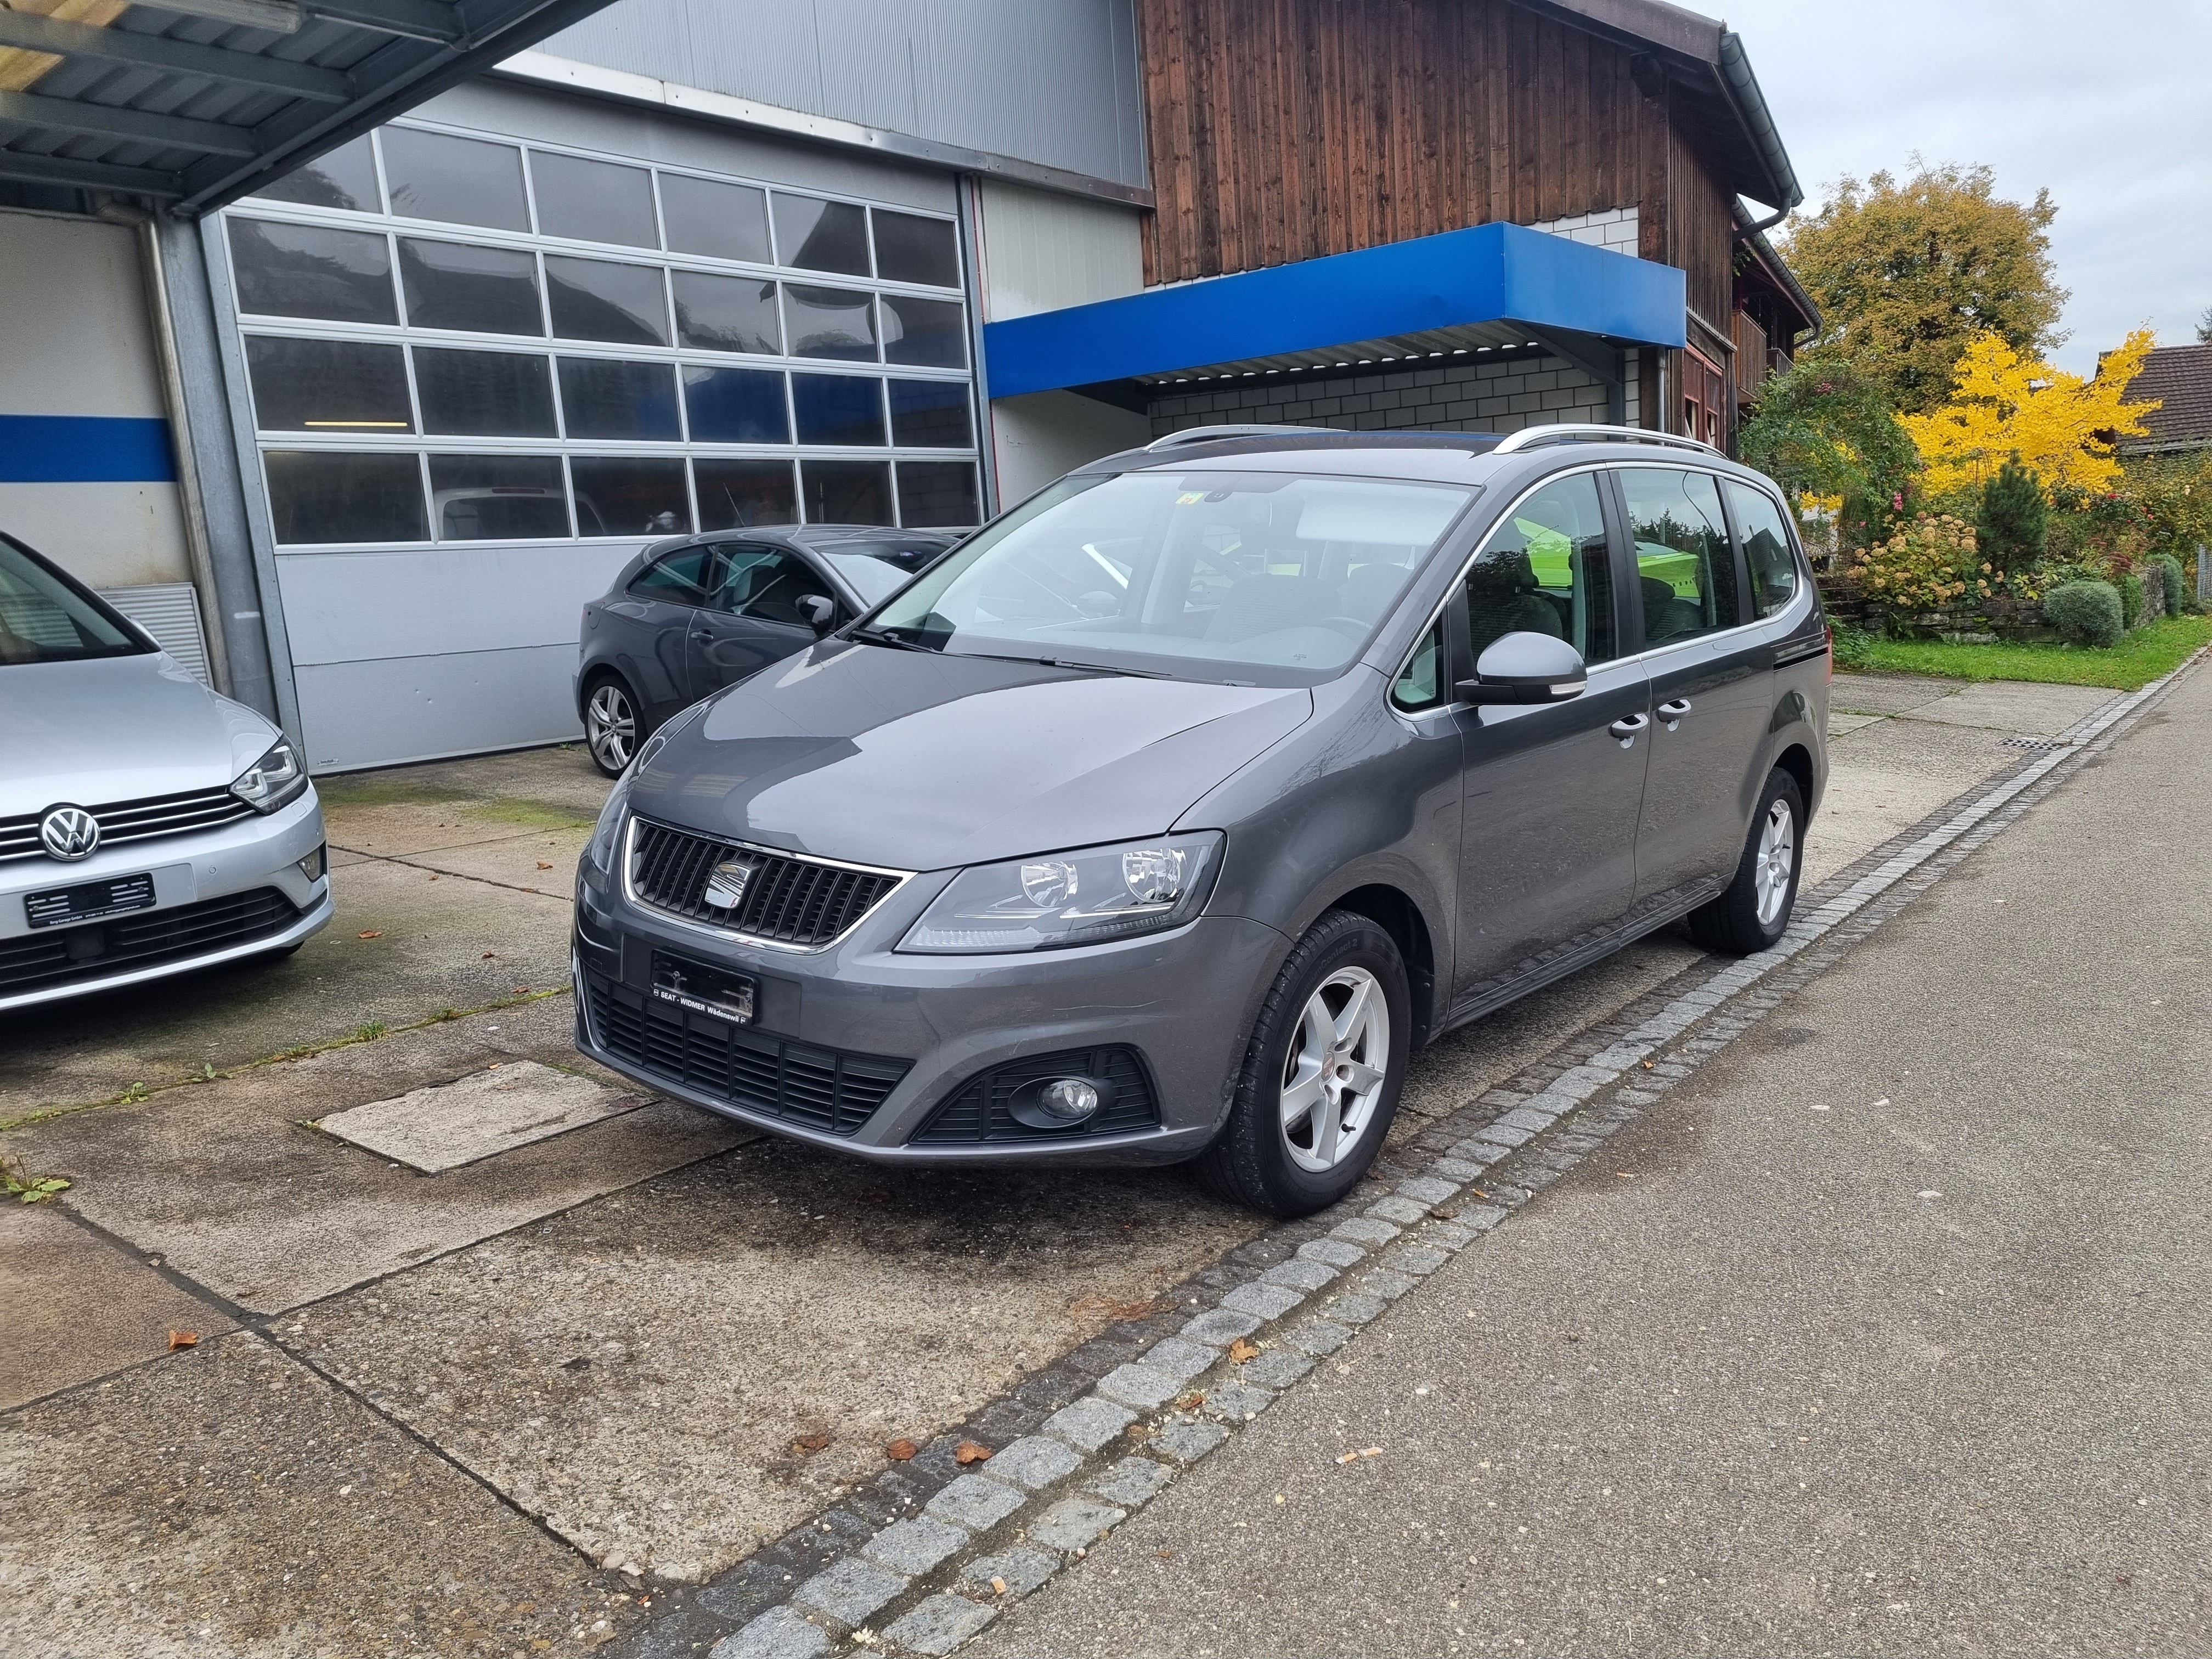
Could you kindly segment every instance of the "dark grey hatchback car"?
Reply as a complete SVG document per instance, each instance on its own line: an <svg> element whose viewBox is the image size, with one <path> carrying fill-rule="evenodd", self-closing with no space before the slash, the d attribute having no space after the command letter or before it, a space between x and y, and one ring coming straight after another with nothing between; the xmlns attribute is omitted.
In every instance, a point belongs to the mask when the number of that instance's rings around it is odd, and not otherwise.
<svg viewBox="0 0 2212 1659"><path fill-rule="evenodd" d="M1803 835L1823 783L1829 644L1817 596L1783 501L1770 482L1700 445L1616 428L1545 428L1511 435L1189 432L1071 474L974 536L870 614L668 722L617 784L580 866L574 948L580 1047L616 1070L748 1123L881 1161L1045 1160L1106 1165L1191 1160L1214 1191L1279 1214L1311 1212L1344 1194L1375 1158L1396 1108L1412 1049L1680 918L1709 949L1749 953L1778 941L1792 910Z"/></svg>
<svg viewBox="0 0 2212 1659"><path fill-rule="evenodd" d="M637 744L683 707L757 672L878 603L954 543L958 533L848 525L815 525L711 532L657 544L629 562L605 595L583 609L575 698L592 759L608 776L618 776L634 757Z"/></svg>

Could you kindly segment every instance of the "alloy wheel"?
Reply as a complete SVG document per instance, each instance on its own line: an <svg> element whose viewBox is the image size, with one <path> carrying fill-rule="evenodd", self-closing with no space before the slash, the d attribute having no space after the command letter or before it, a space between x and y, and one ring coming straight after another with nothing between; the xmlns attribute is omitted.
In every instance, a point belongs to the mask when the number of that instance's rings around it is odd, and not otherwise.
<svg viewBox="0 0 2212 1659"><path fill-rule="evenodd" d="M1387 998L1376 976L1364 968L1348 965L1332 975L1310 996L1286 1056L1280 1094L1280 1126L1289 1155L1300 1168L1317 1173L1334 1168L1352 1153L1372 1123L1384 1088L1390 1041Z"/></svg>
<svg viewBox="0 0 2212 1659"><path fill-rule="evenodd" d="M1757 919L1761 927L1771 927L1781 914L1788 896L1795 864L1795 815L1786 798L1774 800L1763 824L1754 857L1753 882Z"/></svg>
<svg viewBox="0 0 2212 1659"><path fill-rule="evenodd" d="M604 769L617 773L627 767L635 750L636 719L623 688L613 684L604 684L593 690L587 700L586 712L586 738L592 751Z"/></svg>

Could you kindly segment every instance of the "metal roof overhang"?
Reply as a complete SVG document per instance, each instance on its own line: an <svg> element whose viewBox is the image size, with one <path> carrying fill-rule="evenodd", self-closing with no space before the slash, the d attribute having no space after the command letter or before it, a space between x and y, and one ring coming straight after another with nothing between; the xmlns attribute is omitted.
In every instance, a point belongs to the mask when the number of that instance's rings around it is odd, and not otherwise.
<svg viewBox="0 0 2212 1659"><path fill-rule="evenodd" d="M608 0L167 0L159 5L117 0L0 0L0 178L150 198L188 216L216 209L595 11Z"/></svg>
<svg viewBox="0 0 2212 1659"><path fill-rule="evenodd" d="M1512 225L1494 223L988 324L984 330L985 380L991 398L1042 391L1311 369L1572 337L1604 346L1686 344L1686 280L1681 270Z"/></svg>

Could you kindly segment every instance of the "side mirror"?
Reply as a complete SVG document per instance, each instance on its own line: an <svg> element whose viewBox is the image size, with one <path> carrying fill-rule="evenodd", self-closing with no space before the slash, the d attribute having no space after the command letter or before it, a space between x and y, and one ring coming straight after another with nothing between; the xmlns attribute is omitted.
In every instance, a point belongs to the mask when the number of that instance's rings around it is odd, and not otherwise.
<svg viewBox="0 0 2212 1659"><path fill-rule="evenodd" d="M834 600L825 595L816 594L801 597L797 602L797 610L817 635L825 634L835 622L836 608Z"/></svg>
<svg viewBox="0 0 2212 1659"><path fill-rule="evenodd" d="M1458 683L1455 692L1461 701L1477 705L1543 704L1564 702L1581 694L1586 687L1586 667L1578 652L1561 639L1532 631L1516 631L1501 636L1484 649L1476 665L1477 678Z"/></svg>

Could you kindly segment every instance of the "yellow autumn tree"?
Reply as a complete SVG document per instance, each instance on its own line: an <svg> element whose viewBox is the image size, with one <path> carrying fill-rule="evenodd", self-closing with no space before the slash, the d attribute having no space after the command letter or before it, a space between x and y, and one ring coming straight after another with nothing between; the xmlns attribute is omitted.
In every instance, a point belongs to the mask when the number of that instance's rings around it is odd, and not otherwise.
<svg viewBox="0 0 2212 1659"><path fill-rule="evenodd" d="M2161 405L2156 401L2127 402L2124 392L2155 342L2150 331L2140 329L2100 362L2098 374L2087 380L2019 352L1994 331L1977 335L1954 368L1950 401L1929 413L1901 416L1923 460L1927 493L1937 496L1978 488L2014 455L2050 489L2062 483L2093 489L2108 487L2121 476L2112 439L2146 433L2143 416Z"/></svg>

